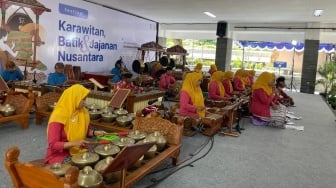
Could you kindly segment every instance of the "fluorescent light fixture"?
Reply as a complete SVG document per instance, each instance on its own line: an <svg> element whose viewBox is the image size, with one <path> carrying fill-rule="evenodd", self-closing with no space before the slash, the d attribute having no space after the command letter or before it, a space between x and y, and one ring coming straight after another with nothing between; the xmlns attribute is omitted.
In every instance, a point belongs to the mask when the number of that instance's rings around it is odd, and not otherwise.
<svg viewBox="0 0 336 188"><path fill-rule="evenodd" d="M315 17L319 17L323 14L324 10L320 9L315 9L313 14L314 14Z"/></svg>
<svg viewBox="0 0 336 188"><path fill-rule="evenodd" d="M215 18L216 18L216 16L210 12L202 12L205 14L210 17Z"/></svg>

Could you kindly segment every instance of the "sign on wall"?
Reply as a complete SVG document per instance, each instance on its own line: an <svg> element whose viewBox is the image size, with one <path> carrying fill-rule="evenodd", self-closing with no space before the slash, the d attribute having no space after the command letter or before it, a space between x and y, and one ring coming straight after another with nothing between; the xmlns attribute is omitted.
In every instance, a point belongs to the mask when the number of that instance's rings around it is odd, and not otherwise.
<svg viewBox="0 0 336 188"><path fill-rule="evenodd" d="M155 41L156 37L156 23L152 21L147 20L106 8L90 3L78 0L62 0L58 1L42 0L37 1L47 9L41 12L24 6L12 5L6 9L5 24L0 32L0 56L3 68L7 60L13 60L23 70L23 66L28 66L28 79L32 77L32 72L37 72L37 79L41 82L45 82L46 77L50 72L54 72L54 63L61 62L75 66L81 66L81 71L96 72L109 72L113 67L116 62L121 56L130 70L132 61L140 58L140 52L136 49L142 44L151 41Z"/></svg>

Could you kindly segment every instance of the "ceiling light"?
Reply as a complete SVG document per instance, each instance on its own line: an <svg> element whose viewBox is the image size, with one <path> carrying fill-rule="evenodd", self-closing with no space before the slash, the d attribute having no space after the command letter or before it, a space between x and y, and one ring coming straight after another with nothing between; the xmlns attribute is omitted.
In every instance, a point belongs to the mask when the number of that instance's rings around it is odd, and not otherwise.
<svg viewBox="0 0 336 188"><path fill-rule="evenodd" d="M315 9L313 14L314 14L315 17L319 17L323 14L324 10L320 9Z"/></svg>
<svg viewBox="0 0 336 188"><path fill-rule="evenodd" d="M202 12L205 14L210 17L215 18L217 17L213 14L209 12Z"/></svg>

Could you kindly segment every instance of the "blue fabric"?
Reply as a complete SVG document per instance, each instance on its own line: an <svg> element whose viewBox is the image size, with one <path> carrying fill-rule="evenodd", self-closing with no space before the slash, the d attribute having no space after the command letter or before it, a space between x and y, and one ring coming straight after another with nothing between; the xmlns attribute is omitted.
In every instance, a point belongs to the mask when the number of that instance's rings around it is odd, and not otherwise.
<svg viewBox="0 0 336 188"><path fill-rule="evenodd" d="M15 71L11 72L10 72L7 70L2 71L1 75L2 77L5 81L5 82L17 80L23 80L24 77L20 70L16 69Z"/></svg>
<svg viewBox="0 0 336 188"><path fill-rule="evenodd" d="M295 45L294 45L290 42L281 42L277 43L273 42L249 41L238 41L238 44L243 47L247 47L265 49L265 48L269 49L286 50L288 50L289 51L294 49L294 47L296 51L300 52L304 50L304 43L298 43ZM333 44L325 43L321 43L319 46L319 51L331 52L335 51L335 45Z"/></svg>
<svg viewBox="0 0 336 188"><path fill-rule="evenodd" d="M49 74L47 83L50 85L54 86L58 85L62 85L67 79L66 75L62 73L55 73L57 72Z"/></svg>
<svg viewBox="0 0 336 188"><path fill-rule="evenodd" d="M112 82L114 83L118 83L121 79L122 78L121 75L121 70L118 68L116 67L112 69L111 72L114 76L113 77Z"/></svg>

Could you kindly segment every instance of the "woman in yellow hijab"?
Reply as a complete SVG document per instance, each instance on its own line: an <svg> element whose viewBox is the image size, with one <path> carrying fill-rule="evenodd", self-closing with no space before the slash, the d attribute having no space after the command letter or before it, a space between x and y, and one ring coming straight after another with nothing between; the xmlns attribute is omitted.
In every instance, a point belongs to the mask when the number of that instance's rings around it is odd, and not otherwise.
<svg viewBox="0 0 336 188"><path fill-rule="evenodd" d="M201 73L202 73L202 69L203 65L202 63L197 63L195 67L194 72Z"/></svg>
<svg viewBox="0 0 336 188"><path fill-rule="evenodd" d="M251 87L254 83L254 77L256 72L254 71L256 70L248 70L248 77Z"/></svg>
<svg viewBox="0 0 336 188"><path fill-rule="evenodd" d="M84 106L85 97L89 94L89 90L79 84L75 84L64 91L57 103L50 117L47 128L48 144L45 161L46 164L61 163L68 158L69 154L79 150L89 142L84 139L88 136L101 136L105 134L105 131L94 131L89 128L90 118L87 110Z"/></svg>
<svg viewBox="0 0 336 188"><path fill-rule="evenodd" d="M282 105L277 105L273 103L273 99L274 95L273 90L274 86L275 76L273 73L263 72L256 80L252 87L253 91L251 104L250 111L253 115L252 123L256 125L267 125L280 128L285 128L286 118L286 108Z"/></svg>
<svg viewBox="0 0 336 188"><path fill-rule="evenodd" d="M244 91L246 88L244 78L245 74L245 70L241 69L238 69L235 74L233 80L233 87L235 91Z"/></svg>
<svg viewBox="0 0 336 188"><path fill-rule="evenodd" d="M184 81L183 82L180 94L180 109L179 113L184 116L197 117L205 117L205 108L203 94L200 85L203 77L201 73L193 72L187 74Z"/></svg>
<svg viewBox="0 0 336 188"><path fill-rule="evenodd" d="M222 82L223 82L224 77L224 73L221 71L216 71L212 76L209 85L208 94L209 92L208 98L210 99L217 100L221 100L228 99L231 97L227 95L226 96L226 92Z"/></svg>
<svg viewBox="0 0 336 188"><path fill-rule="evenodd" d="M232 83L234 75L235 74L231 71L226 71L223 76L224 78L223 77L223 82L222 82L226 93L228 96L233 97L234 93L234 91Z"/></svg>
<svg viewBox="0 0 336 188"><path fill-rule="evenodd" d="M211 63L210 68L208 72L211 76L212 76L214 72L218 71L216 64L212 64Z"/></svg>

